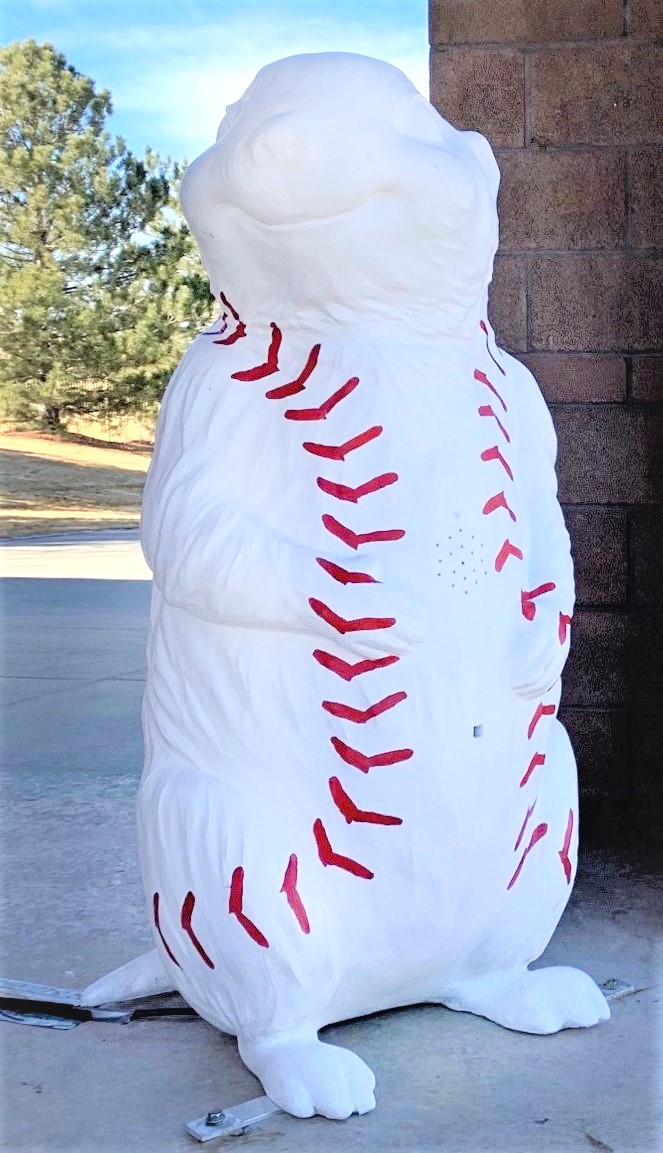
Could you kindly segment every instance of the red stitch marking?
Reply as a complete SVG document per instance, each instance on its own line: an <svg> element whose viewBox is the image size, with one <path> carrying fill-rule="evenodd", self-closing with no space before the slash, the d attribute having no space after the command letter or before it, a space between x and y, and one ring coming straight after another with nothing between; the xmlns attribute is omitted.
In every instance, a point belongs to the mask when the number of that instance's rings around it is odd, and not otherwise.
<svg viewBox="0 0 663 1153"><path fill-rule="evenodd" d="M488 354L495 365L502 374L502 375L506 375L505 371L495 358L490 350L488 333L486 325L481 319L480 326L486 337L486 346Z"/></svg>
<svg viewBox="0 0 663 1153"><path fill-rule="evenodd" d="M354 677L391 665L399 661L400 657L393 655L380 658L363 660L353 664L347 662L322 650L316 649L312 654L317 662L349 683Z"/></svg>
<svg viewBox="0 0 663 1153"><path fill-rule="evenodd" d="M555 590L556 586L554 582L547 582L530 591L521 590L521 607L523 615L528 621L532 621L536 613L536 606L534 603L534 599L544 594Z"/></svg>
<svg viewBox="0 0 663 1153"><path fill-rule="evenodd" d="M239 312L237 312L222 291L219 295L219 299L221 303L230 312L236 325L235 331L231 333L231 336L225 338L225 340L214 340L211 344L218 345L234 345L235 340L240 340L247 335L247 326L241 321Z"/></svg>
<svg viewBox="0 0 663 1153"><path fill-rule="evenodd" d="M196 935L192 927L192 916L195 904L195 895L189 890L184 900L181 911L181 923L182 927L189 937L192 943L204 962L210 969L214 969L215 965L203 947Z"/></svg>
<svg viewBox="0 0 663 1153"><path fill-rule="evenodd" d="M269 948L269 942L253 922L243 913L243 894L244 868L238 865L233 872L229 898L229 913L235 915L242 926L251 938L262 947Z"/></svg>
<svg viewBox="0 0 663 1153"><path fill-rule="evenodd" d="M485 450L481 454L481 460L485 462L498 461L504 468L511 480L513 480L513 473L509 464L502 455L497 445Z"/></svg>
<svg viewBox="0 0 663 1153"><path fill-rule="evenodd" d="M532 739L531 738L540 719L545 716L551 716L555 714L556 706L552 704L544 705L540 703L537 706L533 717L528 728L528 739Z"/></svg>
<svg viewBox="0 0 663 1153"><path fill-rule="evenodd" d="M364 879L372 879L375 875L367 867L348 857L338 854L333 851L323 824L321 820L317 819L314 824L313 831L320 861L325 867L330 865L338 867Z"/></svg>
<svg viewBox="0 0 663 1153"><path fill-rule="evenodd" d="M349 632L367 631L377 629L384 629L392 627L396 622L396 618L373 618L369 617L352 619L348 620L337 614L322 602L314 598L309 598L309 605L316 614L337 631L343 635Z"/></svg>
<svg viewBox="0 0 663 1153"><path fill-rule="evenodd" d="M177 967L181 968L181 966L171 950L165 938L160 925L159 912L159 892L153 893L153 914L155 926L168 956Z"/></svg>
<svg viewBox="0 0 663 1153"><path fill-rule="evenodd" d="M486 375L486 374L479 370L474 370L474 379L485 385L495 396L499 401L505 413L508 411L507 406L499 392Z"/></svg>
<svg viewBox="0 0 663 1153"><path fill-rule="evenodd" d="M290 856L283 883L280 892L285 893L287 902L294 913L300 927L305 934L310 934L310 926L306 911L297 890L297 877L298 863L297 856L294 854Z"/></svg>
<svg viewBox="0 0 663 1153"><path fill-rule="evenodd" d="M282 332L275 323L270 323L272 334L266 362L250 369L238 372L232 374L232 378L241 381L255 381L278 372L278 355L282 339Z"/></svg>
<svg viewBox="0 0 663 1153"><path fill-rule="evenodd" d="M523 854L521 859L506 889L510 890L518 878L528 855L533 848L546 834L548 830L548 826L545 822L537 826L533 832L529 843Z"/></svg>
<svg viewBox="0 0 663 1153"><path fill-rule="evenodd" d="M348 453L361 447L380 436L383 431L382 426L372 426L371 428L338 446L331 446L308 442L303 442L303 448L312 454L317 456L340 461L344 461Z"/></svg>
<svg viewBox="0 0 663 1153"><path fill-rule="evenodd" d="M333 535L355 550L362 544L368 543L401 540L405 535L405 530L399 529L378 530L371 532L358 534L341 523L328 513L322 516L322 522L325 528Z"/></svg>
<svg viewBox="0 0 663 1153"><path fill-rule="evenodd" d="M266 398L272 400L283 399L296 394L305 389L305 385L317 365L319 354L322 346L318 344L312 347L309 353L304 367L296 379L288 383L270 390L265 394Z"/></svg>
<svg viewBox="0 0 663 1153"><path fill-rule="evenodd" d="M517 519L516 514L512 511L507 502L504 492L502 491L489 499L484 506L482 511L484 515L488 515L497 509L502 508L506 510L514 523Z"/></svg>
<svg viewBox="0 0 663 1153"><path fill-rule="evenodd" d="M329 787L334 803L344 817L347 823L365 823L386 826L394 826L403 824L402 818L359 809L342 787L340 780L336 777L331 777L329 781Z"/></svg>
<svg viewBox="0 0 663 1153"><path fill-rule="evenodd" d="M502 546L495 560L495 569L498 573L501 572L508 558L511 556L521 560L523 559L523 554L521 550L507 539Z"/></svg>
<svg viewBox="0 0 663 1153"><path fill-rule="evenodd" d="M486 416L494 418L500 430L509 444L510 442L510 436L508 432L501 422L491 405L483 405L478 408L479 415L483 417Z"/></svg>
<svg viewBox="0 0 663 1153"><path fill-rule="evenodd" d="M573 828L573 811L569 810L567 825L562 849L558 852L566 876L567 884L571 884L572 870L572 865L570 860L568 851L570 846Z"/></svg>
<svg viewBox="0 0 663 1153"><path fill-rule="evenodd" d="M360 382L358 376L349 379L346 383L319 406L315 408L301 409L289 409L284 414L286 419L298 421L310 421L325 420L334 407L353 392Z"/></svg>
<svg viewBox="0 0 663 1153"><path fill-rule="evenodd" d="M538 752L533 756L527 769L522 779L521 779L519 787L524 787L527 783L536 768L545 765L546 755Z"/></svg>
<svg viewBox="0 0 663 1153"><path fill-rule="evenodd" d="M559 617L558 638L560 644L564 644L567 638L567 630L572 622L572 616L567 615L560 612Z"/></svg>
<svg viewBox="0 0 663 1153"><path fill-rule="evenodd" d="M399 480L398 473L384 473L354 488L329 481L324 478L318 477L317 482L319 488L326 493L338 499L356 504L363 496L373 493L394 483Z"/></svg>
<svg viewBox="0 0 663 1153"><path fill-rule="evenodd" d="M381 583L369 574L361 572L352 572L324 558L316 558L316 562L334 579L345 585L350 584L373 583Z"/></svg>
<svg viewBox="0 0 663 1153"><path fill-rule="evenodd" d="M533 804L528 809L519 834L514 847L514 852L518 850L522 841L526 827L533 812L536 806L536 799Z"/></svg>
<svg viewBox="0 0 663 1153"><path fill-rule="evenodd" d="M368 773L371 768L391 766L409 759L413 756L413 750L408 748L388 751L370 756L364 754L348 745L335 736L330 739L335 750L344 761L364 773Z"/></svg>
<svg viewBox="0 0 663 1153"><path fill-rule="evenodd" d="M340 703L326 700L322 702L322 708L333 716L356 723L365 723L394 707L407 698L407 692L401 691L389 695L366 709L362 710Z"/></svg>

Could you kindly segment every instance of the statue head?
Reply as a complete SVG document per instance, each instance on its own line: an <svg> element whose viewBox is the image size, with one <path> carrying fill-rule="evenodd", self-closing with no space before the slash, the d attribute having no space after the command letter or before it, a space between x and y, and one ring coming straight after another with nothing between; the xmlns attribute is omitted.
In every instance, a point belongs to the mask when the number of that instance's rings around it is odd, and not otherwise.
<svg viewBox="0 0 663 1153"><path fill-rule="evenodd" d="M262 68L241 99L227 108L214 144L187 168L182 185L182 206L199 245L214 293L227 292L245 317L323 314L345 321L395 318L406 310L424 332L432 324L448 332L462 327L489 283L497 240L496 196L500 176L490 146L478 133L458 131L445 121L397 68L377 60L342 52L290 57Z"/></svg>

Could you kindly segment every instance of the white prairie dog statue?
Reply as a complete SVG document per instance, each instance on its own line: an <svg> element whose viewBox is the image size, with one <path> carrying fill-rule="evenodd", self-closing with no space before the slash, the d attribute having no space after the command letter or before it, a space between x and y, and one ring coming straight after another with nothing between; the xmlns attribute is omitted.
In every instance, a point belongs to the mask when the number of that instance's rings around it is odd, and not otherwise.
<svg viewBox="0 0 663 1153"><path fill-rule="evenodd" d="M294 1115L342 1118L374 1107L374 1075L355 1054L317 1039L322 1025L425 1000L481 1015L510 1028L538 1034L593 1024L610 1016L604 997L586 974L572 968L527 969L546 947L570 895L577 854L577 772L568 737L556 717L574 597L569 541L556 495L554 430L535 380L522 365L496 347L485 309L497 237L498 168L485 139L447 124L395 67L356 55L323 54L290 58L265 67L223 120L215 144L186 170L181 199L221 309L220 319L194 340L167 389L143 505L143 547L154 578L144 719L146 758L138 805L142 867L157 951L89 989L117 994L174 986L205 1019L238 1038L240 1055L274 1101Z"/></svg>

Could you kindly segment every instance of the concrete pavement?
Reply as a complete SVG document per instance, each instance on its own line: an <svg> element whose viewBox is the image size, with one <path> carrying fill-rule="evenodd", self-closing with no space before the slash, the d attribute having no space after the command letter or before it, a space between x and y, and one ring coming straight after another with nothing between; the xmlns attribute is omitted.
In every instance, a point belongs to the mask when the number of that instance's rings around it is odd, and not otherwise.
<svg viewBox="0 0 663 1153"><path fill-rule="evenodd" d="M78 988L151 946L137 862L133 809L142 756L140 713L150 586L134 532L113 532L15 542L0 549L4 666L2 670L2 809L0 815L3 938L0 948L0 975ZM340 1123L279 1116L234 1141L233 1147L288 1153L403 1150L409 1153L591 1153L649 1153L663 1148L660 1116L662 1056L660 1042L661 933L660 888L631 863L604 856L584 857L574 899L544 960L583 966L598 982L616 976L631 980L640 992L613 1006L613 1021L589 1031L568 1031L546 1039L511 1033L483 1020L430 1006L398 1011L328 1029L327 1039L354 1048L376 1071L378 1107L374 1114ZM171 1019L118 1025L92 1022L64 1032L0 1022L3 1074L0 1148L6 1153L176 1153L197 1148L182 1126L211 1107L238 1103L262 1091L238 1059L234 1042L200 1021Z"/></svg>

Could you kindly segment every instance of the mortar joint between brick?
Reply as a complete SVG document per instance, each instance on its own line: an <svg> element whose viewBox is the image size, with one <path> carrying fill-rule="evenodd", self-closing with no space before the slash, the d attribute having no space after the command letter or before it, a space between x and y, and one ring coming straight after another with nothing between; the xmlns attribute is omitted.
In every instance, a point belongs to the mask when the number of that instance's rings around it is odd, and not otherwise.
<svg viewBox="0 0 663 1153"><path fill-rule="evenodd" d="M632 250L632 166L633 162L632 155L632 149L627 149L624 156L625 167L624 190L625 232L625 241L624 248L628 251Z"/></svg>
<svg viewBox="0 0 663 1153"><path fill-rule="evenodd" d="M579 48L608 47L624 47L624 33L618 36L606 37L580 37L575 39L555 41L551 40L543 41L504 40L496 41L440 41L430 44L431 50L442 52L459 50L464 51L473 50L505 54L516 52L529 52L533 54L543 55L553 52L570 52ZM663 38L644 33L629 35L630 43L635 47L657 47L663 45ZM475 4L479 0L472 0Z"/></svg>
<svg viewBox="0 0 663 1153"><path fill-rule="evenodd" d="M523 53L523 138L524 146L527 147L531 142L530 105L530 55L527 49Z"/></svg>
<svg viewBox="0 0 663 1153"><path fill-rule="evenodd" d="M630 510L626 513L625 522L626 554L626 603L629 610L634 606L634 583L632 549L632 515Z"/></svg>

